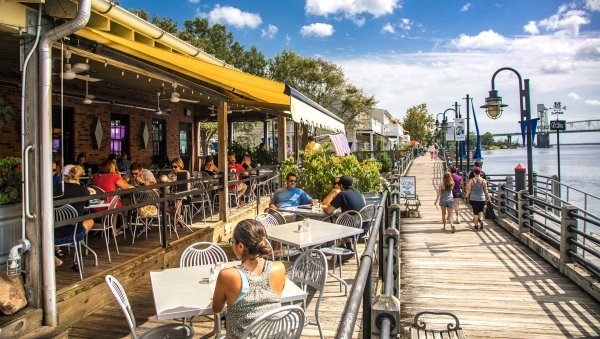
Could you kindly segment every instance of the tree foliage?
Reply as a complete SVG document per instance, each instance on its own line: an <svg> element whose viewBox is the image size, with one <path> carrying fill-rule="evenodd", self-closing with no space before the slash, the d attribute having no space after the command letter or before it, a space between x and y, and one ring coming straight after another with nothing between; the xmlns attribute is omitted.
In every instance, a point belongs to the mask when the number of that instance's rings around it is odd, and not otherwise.
<svg viewBox="0 0 600 339"><path fill-rule="evenodd" d="M403 129L411 136L411 140L415 140L421 142L423 145L431 142L433 136L433 132L435 124L433 115L428 113L427 104L423 103L422 104L408 108L406 114L402 122Z"/></svg>

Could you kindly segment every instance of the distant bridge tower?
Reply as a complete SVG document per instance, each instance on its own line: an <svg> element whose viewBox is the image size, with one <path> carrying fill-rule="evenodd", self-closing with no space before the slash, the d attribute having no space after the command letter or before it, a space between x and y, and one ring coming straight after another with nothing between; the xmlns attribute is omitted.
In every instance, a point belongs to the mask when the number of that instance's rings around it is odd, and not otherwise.
<svg viewBox="0 0 600 339"><path fill-rule="evenodd" d="M539 148L547 148L551 147L549 140L549 125L548 112L548 108L546 108L544 104L538 104L537 107L539 121L538 122L537 140L536 147Z"/></svg>

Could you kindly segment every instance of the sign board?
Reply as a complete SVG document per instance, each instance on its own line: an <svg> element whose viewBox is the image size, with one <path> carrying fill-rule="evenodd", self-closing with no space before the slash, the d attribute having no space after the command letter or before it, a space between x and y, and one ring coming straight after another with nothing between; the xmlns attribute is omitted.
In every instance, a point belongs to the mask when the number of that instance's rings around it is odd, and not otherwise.
<svg viewBox="0 0 600 339"><path fill-rule="evenodd" d="M562 131L566 130L566 121L564 120L551 120L550 123L550 130L558 131Z"/></svg>
<svg viewBox="0 0 600 339"><path fill-rule="evenodd" d="M454 122L448 122L448 126L446 132L446 136L445 140L448 141L455 141L455 126Z"/></svg>
<svg viewBox="0 0 600 339"><path fill-rule="evenodd" d="M408 198L409 197L415 197L416 195L416 177L414 176L403 176L401 177L400 178L400 197Z"/></svg>
<svg viewBox="0 0 600 339"><path fill-rule="evenodd" d="M455 140L458 141L466 141L466 130L465 119L461 118L455 120Z"/></svg>

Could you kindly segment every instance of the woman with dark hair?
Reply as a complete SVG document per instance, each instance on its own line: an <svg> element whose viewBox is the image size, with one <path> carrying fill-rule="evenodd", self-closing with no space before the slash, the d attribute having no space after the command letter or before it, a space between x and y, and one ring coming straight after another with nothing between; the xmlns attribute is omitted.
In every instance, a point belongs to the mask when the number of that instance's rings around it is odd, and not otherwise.
<svg viewBox="0 0 600 339"><path fill-rule="evenodd" d="M457 168L453 165L450 170L454 184L452 191L454 202L455 222L456 224L460 223L459 216L459 203L461 198L463 198L462 191L462 176L457 173Z"/></svg>
<svg viewBox="0 0 600 339"><path fill-rule="evenodd" d="M235 256L241 260L241 264L235 267L222 270L217 279L213 297L213 309L216 313L221 312L227 303L226 338L238 338L247 326L263 314L281 306L281 297L285 282L285 268L282 262L272 262L262 258L270 255L272 249L268 240L265 228L259 221L247 219L238 223L233 233L233 237L230 241Z"/></svg>
<svg viewBox="0 0 600 339"><path fill-rule="evenodd" d="M466 185L465 194L468 198L473 210L473 222L475 230L479 229L483 230L483 222L484 216L483 212L486 201L490 201L487 185L487 181L481 177L481 170L478 166L473 169L474 178L470 179Z"/></svg>
<svg viewBox="0 0 600 339"><path fill-rule="evenodd" d="M117 191L117 188L124 189L133 188L133 186L128 183L117 173L116 164L111 160L106 160L99 166L99 173L94 175L92 179L93 185L98 187L102 189L105 193ZM103 208L98 209L94 209L94 212L106 210ZM107 200L110 202L114 198L111 195ZM117 204L117 207L121 207L122 205L120 200Z"/></svg>
<svg viewBox="0 0 600 339"><path fill-rule="evenodd" d="M210 175L214 175L218 174L219 170L217 166L215 165L213 156L211 155L207 155L204 164L202 168L202 171Z"/></svg>

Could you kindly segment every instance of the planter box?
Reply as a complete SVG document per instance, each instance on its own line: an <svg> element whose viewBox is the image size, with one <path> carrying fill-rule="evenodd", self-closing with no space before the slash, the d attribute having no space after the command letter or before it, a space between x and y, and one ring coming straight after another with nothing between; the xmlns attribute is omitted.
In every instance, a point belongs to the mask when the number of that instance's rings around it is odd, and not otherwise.
<svg viewBox="0 0 600 339"><path fill-rule="evenodd" d="M12 246L16 245L21 238L22 204L18 204L4 205L0 206L0 271L6 271L6 261L10 250Z"/></svg>

